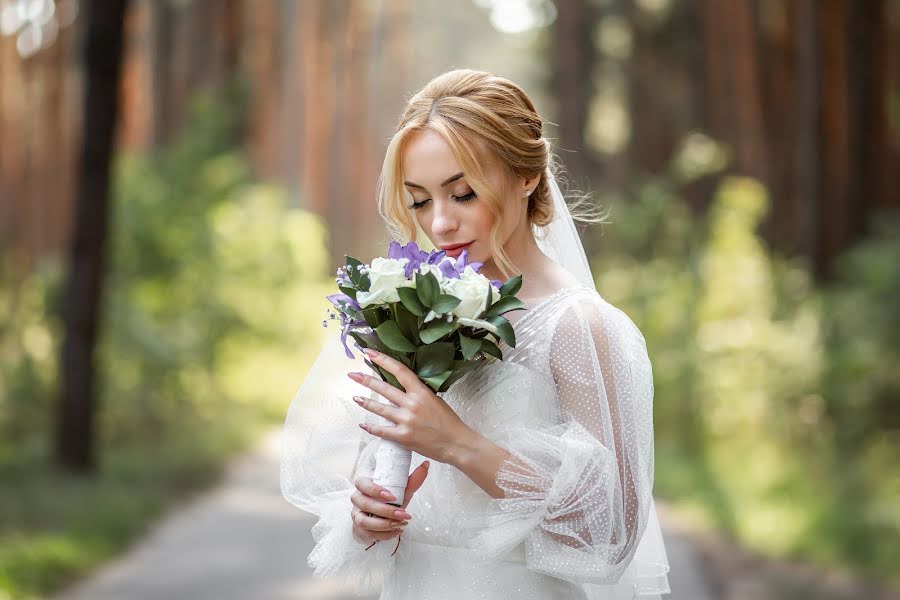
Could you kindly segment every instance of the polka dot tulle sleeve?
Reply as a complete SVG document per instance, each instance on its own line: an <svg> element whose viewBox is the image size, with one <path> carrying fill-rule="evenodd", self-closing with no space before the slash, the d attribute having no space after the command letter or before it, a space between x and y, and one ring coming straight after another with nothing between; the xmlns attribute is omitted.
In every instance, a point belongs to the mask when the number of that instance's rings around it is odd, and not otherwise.
<svg viewBox="0 0 900 600"><path fill-rule="evenodd" d="M652 498L653 473L652 372L643 336L626 315L598 296L584 297L567 305L554 323L548 351L548 368L555 386L556 399L546 399L557 408L553 419L527 421L509 426L498 443L512 454L499 469L495 482L505 495L490 502L481 533L469 541L469 548L486 559L501 556L524 541L528 569L579 583L606 584L618 582L628 567L648 521Z"/></svg>

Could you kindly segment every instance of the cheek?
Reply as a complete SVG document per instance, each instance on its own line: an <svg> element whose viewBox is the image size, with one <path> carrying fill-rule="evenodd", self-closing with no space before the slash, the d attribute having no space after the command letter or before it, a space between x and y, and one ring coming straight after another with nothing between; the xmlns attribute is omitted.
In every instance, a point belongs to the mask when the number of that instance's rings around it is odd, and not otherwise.
<svg viewBox="0 0 900 600"><path fill-rule="evenodd" d="M422 230L423 231L430 235L431 228L430 225L431 225L430 220L422 216L422 211L413 211L414 219Z"/></svg>
<svg viewBox="0 0 900 600"><path fill-rule="evenodd" d="M491 211L485 207L480 207L475 216L476 221L475 226L479 238L487 240L495 220L495 218Z"/></svg>

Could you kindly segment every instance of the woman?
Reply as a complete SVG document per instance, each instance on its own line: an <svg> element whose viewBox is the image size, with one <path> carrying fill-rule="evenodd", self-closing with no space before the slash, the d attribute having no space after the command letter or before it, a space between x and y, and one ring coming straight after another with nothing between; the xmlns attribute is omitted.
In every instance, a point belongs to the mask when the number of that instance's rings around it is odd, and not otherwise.
<svg viewBox="0 0 900 600"><path fill-rule="evenodd" d="M543 122L529 98L516 84L487 72L455 69L434 79L409 101L387 150L380 181L379 208L395 239L415 240L417 225L438 249L484 263L480 272L492 280L524 275L519 296L528 310L506 313L516 332L516 348L501 344L503 361L486 361L440 394L435 394L402 364L383 354L369 358L395 375L407 391L403 392L370 375L350 371L349 388L341 389L333 379L354 368L334 344L323 352L291 406L286 423L282 475L282 492L291 503L320 517L312 532L317 544L308 559L318 575L354 575L361 591L374 579L383 579L381 599L592 599L657 597L668 592L668 564L652 498L653 473L652 372L643 337L628 317L598 295L571 217L555 181L549 143L543 134ZM384 438L413 451L413 465L403 505L372 481L374 452Z"/></svg>

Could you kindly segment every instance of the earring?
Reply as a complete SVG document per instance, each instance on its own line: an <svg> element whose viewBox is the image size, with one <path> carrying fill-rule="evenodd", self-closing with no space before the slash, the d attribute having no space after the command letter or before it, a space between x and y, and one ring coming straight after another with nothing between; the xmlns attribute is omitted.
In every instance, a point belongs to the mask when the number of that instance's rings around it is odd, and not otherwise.
<svg viewBox="0 0 900 600"><path fill-rule="evenodd" d="M527 190L525 194L525 196L530 196L533 190Z"/></svg>

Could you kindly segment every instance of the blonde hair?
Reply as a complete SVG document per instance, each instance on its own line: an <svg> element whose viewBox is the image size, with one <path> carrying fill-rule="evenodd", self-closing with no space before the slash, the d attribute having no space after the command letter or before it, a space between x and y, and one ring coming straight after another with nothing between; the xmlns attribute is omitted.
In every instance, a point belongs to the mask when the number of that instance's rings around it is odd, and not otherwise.
<svg viewBox="0 0 900 600"><path fill-rule="evenodd" d="M378 208L394 240L413 241L417 236L416 223L407 204L401 165L402 152L407 141L415 134L428 130L436 132L447 142L473 190L495 216L489 243L494 261L506 279L516 272L516 268L501 246L501 216L507 184L518 177L531 178L540 174L540 181L528 199L527 218L530 225L545 226L553 220L553 201L547 176L559 178L563 169L552 154L550 143L543 135L544 121L525 92L511 81L487 72L467 69L459 69L447 72L434 78L409 100L400 118L395 133L389 141L378 185ZM586 194L577 194L577 201L569 204L573 219L585 222L603 222L604 215L597 212ZM485 153L500 163L504 172L504 190L493 189L482 166Z"/></svg>

